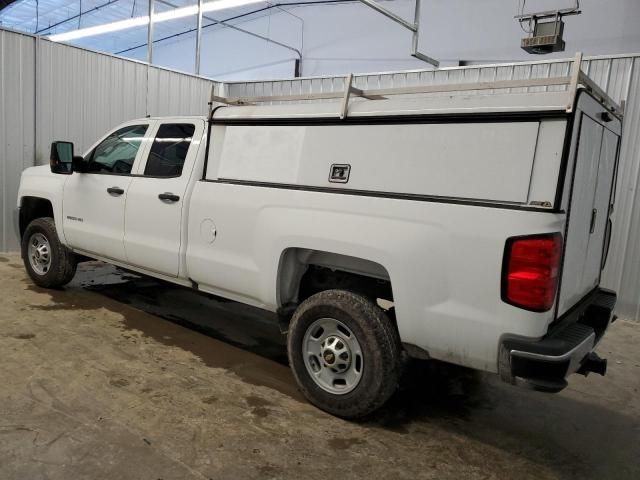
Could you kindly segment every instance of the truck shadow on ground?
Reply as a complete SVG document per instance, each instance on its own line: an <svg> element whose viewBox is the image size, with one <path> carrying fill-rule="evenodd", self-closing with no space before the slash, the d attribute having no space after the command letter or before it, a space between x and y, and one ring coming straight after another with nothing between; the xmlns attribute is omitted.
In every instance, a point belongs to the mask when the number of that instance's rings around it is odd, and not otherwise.
<svg viewBox="0 0 640 480"><path fill-rule="evenodd" d="M499 449L551 467L563 477L602 478L637 478L640 473L640 421L593 402L587 402L564 395L552 395L515 388L501 383L494 376L433 361L409 361L400 389L380 411L358 422L362 427L418 436L442 431L491 445ZM78 297L67 293L81 288L115 300L108 309L118 309L117 304L126 304L142 312L138 316L130 308L123 312L125 329L135 329L163 343L190 350L210 366L228 368L250 383L271 387L303 402L287 366L285 339L279 332L274 318L256 309L153 279L137 276L97 262L82 264L72 284L63 291L49 292L55 304L41 309L98 308L106 305L73 304ZM172 322L158 322L154 315Z"/></svg>

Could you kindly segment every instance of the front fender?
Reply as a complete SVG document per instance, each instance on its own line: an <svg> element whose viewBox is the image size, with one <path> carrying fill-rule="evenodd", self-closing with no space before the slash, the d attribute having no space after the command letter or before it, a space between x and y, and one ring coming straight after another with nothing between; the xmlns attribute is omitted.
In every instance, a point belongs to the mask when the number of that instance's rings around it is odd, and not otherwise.
<svg viewBox="0 0 640 480"><path fill-rule="evenodd" d="M63 244L67 245L63 227L63 198L64 184L68 176L53 174L50 170L48 165L27 168L22 174L19 189L17 203L18 208L22 207L23 200L27 197L31 197L40 198L49 201L53 209L55 226L60 240Z"/></svg>

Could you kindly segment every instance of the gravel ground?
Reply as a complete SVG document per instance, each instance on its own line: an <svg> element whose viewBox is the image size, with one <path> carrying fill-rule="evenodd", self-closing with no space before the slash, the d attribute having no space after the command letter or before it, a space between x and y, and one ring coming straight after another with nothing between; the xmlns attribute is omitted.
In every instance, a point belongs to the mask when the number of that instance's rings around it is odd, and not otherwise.
<svg viewBox="0 0 640 480"><path fill-rule="evenodd" d="M0 479L174 479L326 478L548 479L557 478L640 479L640 325L620 320L613 325L597 351L610 362L607 376L571 377L568 389L554 396L501 384L497 377L433 362L413 362L408 369L401 389L385 408L364 421L347 422L320 412L301 398L287 366L283 340L268 315L178 287L128 274L96 262L83 264L74 282L64 290L46 291L31 285L18 256L0 256L0 353Z"/></svg>

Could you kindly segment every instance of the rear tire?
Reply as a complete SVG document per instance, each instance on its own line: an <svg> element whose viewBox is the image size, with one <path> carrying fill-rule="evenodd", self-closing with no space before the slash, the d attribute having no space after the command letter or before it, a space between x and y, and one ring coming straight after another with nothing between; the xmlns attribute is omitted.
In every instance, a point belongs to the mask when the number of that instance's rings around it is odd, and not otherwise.
<svg viewBox="0 0 640 480"><path fill-rule="evenodd" d="M343 418L358 418L373 412L385 403L397 389L401 371L401 359L402 347L395 327L380 307L373 301L364 296L346 290L327 290L311 296L298 307L294 314L290 325L288 339L288 357L296 380L302 392L311 403L324 411Z"/></svg>
<svg viewBox="0 0 640 480"><path fill-rule="evenodd" d="M21 245L22 256L25 267L29 275L36 285L46 288L57 288L65 285L71 281L75 274L77 266L77 257L61 243L56 231L54 220L48 217L34 219L27 227L23 235Z"/></svg>

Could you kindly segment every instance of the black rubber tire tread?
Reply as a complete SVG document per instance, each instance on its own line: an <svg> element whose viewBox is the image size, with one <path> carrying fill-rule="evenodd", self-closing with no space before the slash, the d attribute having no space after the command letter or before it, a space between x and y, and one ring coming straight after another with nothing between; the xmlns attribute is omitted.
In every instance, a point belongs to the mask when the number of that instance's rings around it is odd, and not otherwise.
<svg viewBox="0 0 640 480"><path fill-rule="evenodd" d="M22 256L25 267L29 275L36 285L45 288L58 288L64 286L72 280L76 272L77 264L77 259L76 255L60 242L53 218L47 217L42 217L34 220L28 225L22 238L21 245ZM28 259L28 244L30 237L35 233L41 233L48 239L51 249L51 258L52 262L49 270L46 274L42 275L37 274L32 268Z"/></svg>
<svg viewBox="0 0 640 480"><path fill-rule="evenodd" d="M298 385L305 397L317 407L336 416L347 419L354 419L368 415L383 405L397 389L402 369L402 348L398 334L392 322L375 302L365 296L344 290L327 290L309 297L296 310L291 321L287 341L289 362ZM306 331L313 321L324 317L335 318L348 326L357 338L362 350L364 366L362 377L356 388L347 394L338 395L327 392L316 384L307 371L302 354L302 343Z"/></svg>

